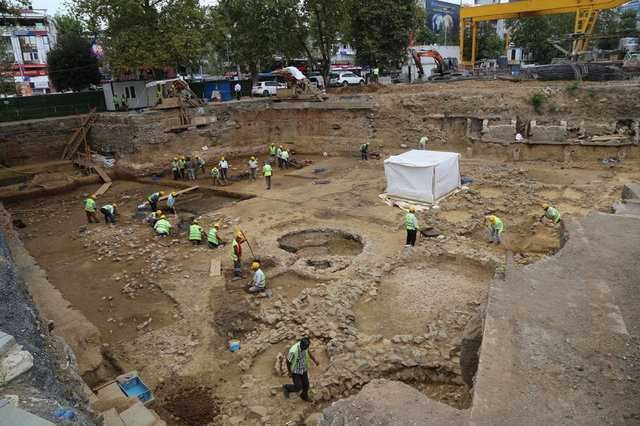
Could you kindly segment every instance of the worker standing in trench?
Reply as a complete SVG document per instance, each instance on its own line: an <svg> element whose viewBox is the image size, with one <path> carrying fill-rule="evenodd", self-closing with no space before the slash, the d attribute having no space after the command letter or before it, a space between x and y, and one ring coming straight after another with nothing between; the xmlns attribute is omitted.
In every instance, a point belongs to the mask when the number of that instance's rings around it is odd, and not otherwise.
<svg viewBox="0 0 640 426"><path fill-rule="evenodd" d="M224 156L223 155L220 159L218 166L219 166L220 176L225 186L227 184L228 174L229 164L227 160L226 160Z"/></svg>
<svg viewBox="0 0 640 426"><path fill-rule="evenodd" d="M418 227L418 223L417 219L415 215L416 209L414 206L411 206L408 213L404 216L404 223L406 230L406 243L405 247L411 247L415 246Z"/></svg>
<svg viewBox="0 0 640 426"><path fill-rule="evenodd" d="M423 136L419 141L418 146L419 150L426 150L427 148L427 144L429 140L427 136Z"/></svg>
<svg viewBox="0 0 640 426"><path fill-rule="evenodd" d="M263 174L265 178L267 190L270 190L271 188L272 167L267 161L266 161L265 160L263 167Z"/></svg>
<svg viewBox="0 0 640 426"><path fill-rule="evenodd" d="M100 223L96 215L96 194L91 194L85 199L84 204L84 208L87 218L88 224L95 223Z"/></svg>
<svg viewBox="0 0 640 426"><path fill-rule="evenodd" d="M368 160L368 156L369 144L370 143L366 142L362 144L361 143L360 150L361 156L361 160L367 161Z"/></svg>
<svg viewBox="0 0 640 426"><path fill-rule="evenodd" d="M233 263L233 270L234 280L238 279L243 278L242 271L241 261L242 255L242 244L245 240L242 234L238 233L234 239L232 245L232 251L231 256Z"/></svg>
<svg viewBox="0 0 640 426"><path fill-rule="evenodd" d="M303 337L300 341L293 345L290 349L287 356L287 367L289 374L293 381L293 384L286 384L282 386L285 398L289 398L289 394L300 392L301 399L307 402L312 402L308 395L309 387L308 370L311 359L318 367L320 364L310 351L310 341L309 337Z"/></svg>
<svg viewBox="0 0 640 426"><path fill-rule="evenodd" d="M179 169L179 161L178 157L175 157L172 162L171 164L171 168L173 175L174 180L178 180L180 176Z"/></svg>
<svg viewBox="0 0 640 426"><path fill-rule="evenodd" d="M248 162L249 167L250 171L250 181L254 181L256 180L257 172L258 162L255 156L252 156Z"/></svg>

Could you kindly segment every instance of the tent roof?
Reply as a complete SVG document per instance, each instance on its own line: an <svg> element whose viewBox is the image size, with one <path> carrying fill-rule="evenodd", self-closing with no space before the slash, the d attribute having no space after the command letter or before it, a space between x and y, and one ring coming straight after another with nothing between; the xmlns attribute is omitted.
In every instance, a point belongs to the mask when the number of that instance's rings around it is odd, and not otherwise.
<svg viewBox="0 0 640 426"><path fill-rule="evenodd" d="M450 159L459 157L458 153L436 151L416 150L411 150L402 154L390 157L383 162L387 163L396 164L409 167L430 167L438 164Z"/></svg>

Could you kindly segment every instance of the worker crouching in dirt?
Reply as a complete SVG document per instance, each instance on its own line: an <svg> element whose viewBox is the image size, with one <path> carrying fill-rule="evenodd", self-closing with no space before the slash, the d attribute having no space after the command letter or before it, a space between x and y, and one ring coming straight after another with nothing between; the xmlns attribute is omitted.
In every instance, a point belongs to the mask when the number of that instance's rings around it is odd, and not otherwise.
<svg viewBox="0 0 640 426"><path fill-rule="evenodd" d="M84 201L84 208L87 218L88 223L99 223L99 220L96 215L96 195L92 194Z"/></svg>
<svg viewBox="0 0 640 426"><path fill-rule="evenodd" d="M113 204L107 204L103 206L102 206L100 210L104 217L105 223L105 224L109 224L110 223L114 224L116 223L116 219L115 218L117 214L117 206L114 202Z"/></svg>
<svg viewBox="0 0 640 426"><path fill-rule="evenodd" d="M494 215L490 215L485 218L487 223L490 234L490 243L501 244L501 236L504 230L504 225L501 219Z"/></svg>
<svg viewBox="0 0 640 426"><path fill-rule="evenodd" d="M560 213L558 209L546 203L545 202L542 206L545 213L540 219L540 221L549 221L554 224L560 223L561 217Z"/></svg>
<svg viewBox="0 0 640 426"><path fill-rule="evenodd" d="M416 208L412 206L409 208L409 212L405 215L404 219L404 223L406 230L406 243L405 247L415 246L418 227L418 222L416 216L415 217Z"/></svg>
<svg viewBox="0 0 640 426"><path fill-rule="evenodd" d="M155 232L160 236L168 236L171 234L172 226L170 222L168 221L164 215L161 215L160 217L155 224L154 227Z"/></svg>
<svg viewBox="0 0 640 426"><path fill-rule="evenodd" d="M254 261L251 266L253 273L252 281L247 285L247 292L252 294L264 292L266 289L266 277L260 266L260 262Z"/></svg>
<svg viewBox="0 0 640 426"><path fill-rule="evenodd" d="M149 224L152 228L154 227L156 223L163 214L162 211L158 210L151 213L145 218L145 222Z"/></svg>
<svg viewBox="0 0 640 426"><path fill-rule="evenodd" d="M290 349L287 356L287 368L294 384L287 384L283 385L283 392L285 397L288 398L290 393L295 393L300 392L301 399L308 402L312 402L308 394L309 388L308 369L310 365L310 361L314 362L316 366L320 365L313 355L310 351L310 339L304 336L300 341L293 345Z"/></svg>
<svg viewBox="0 0 640 426"><path fill-rule="evenodd" d="M189 228L189 240L192 244L193 245L199 245L202 243L202 239L204 235L203 229L202 228L199 224L197 220L194 219L191 224Z"/></svg>
<svg viewBox="0 0 640 426"><path fill-rule="evenodd" d="M218 235L219 230L220 226L217 222L209 230L207 235L207 239L209 248L217 248L224 244L223 243L220 239Z"/></svg>

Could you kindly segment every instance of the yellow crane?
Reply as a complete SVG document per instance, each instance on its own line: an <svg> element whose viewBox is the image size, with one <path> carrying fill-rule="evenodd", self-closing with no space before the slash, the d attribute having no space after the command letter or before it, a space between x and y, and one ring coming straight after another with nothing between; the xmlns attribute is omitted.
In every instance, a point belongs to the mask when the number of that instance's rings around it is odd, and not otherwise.
<svg viewBox="0 0 640 426"><path fill-rule="evenodd" d="M525 0L472 7L462 7L460 11L460 61L462 65L471 66L475 64L478 47L477 42L477 26L478 22L534 16L540 16L571 13L576 13L574 35L575 37L571 53L573 57L586 50L588 43L588 38L592 33L600 11L615 8L625 4L630 0ZM465 31L468 26L471 32L471 56L468 60L464 55L465 47Z"/></svg>

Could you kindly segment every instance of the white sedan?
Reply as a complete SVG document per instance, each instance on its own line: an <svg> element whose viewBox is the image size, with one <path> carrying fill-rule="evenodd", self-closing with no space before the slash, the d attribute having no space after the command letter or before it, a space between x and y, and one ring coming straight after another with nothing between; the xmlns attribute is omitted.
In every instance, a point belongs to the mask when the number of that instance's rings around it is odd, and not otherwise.
<svg viewBox="0 0 640 426"><path fill-rule="evenodd" d="M363 85L365 84L365 79L357 75L352 72L340 72L338 73L330 73L330 85L333 86Z"/></svg>
<svg viewBox="0 0 640 426"><path fill-rule="evenodd" d="M275 81L262 81L264 82L259 82L253 85L251 92L252 96L275 96L278 89L287 88L286 84Z"/></svg>

